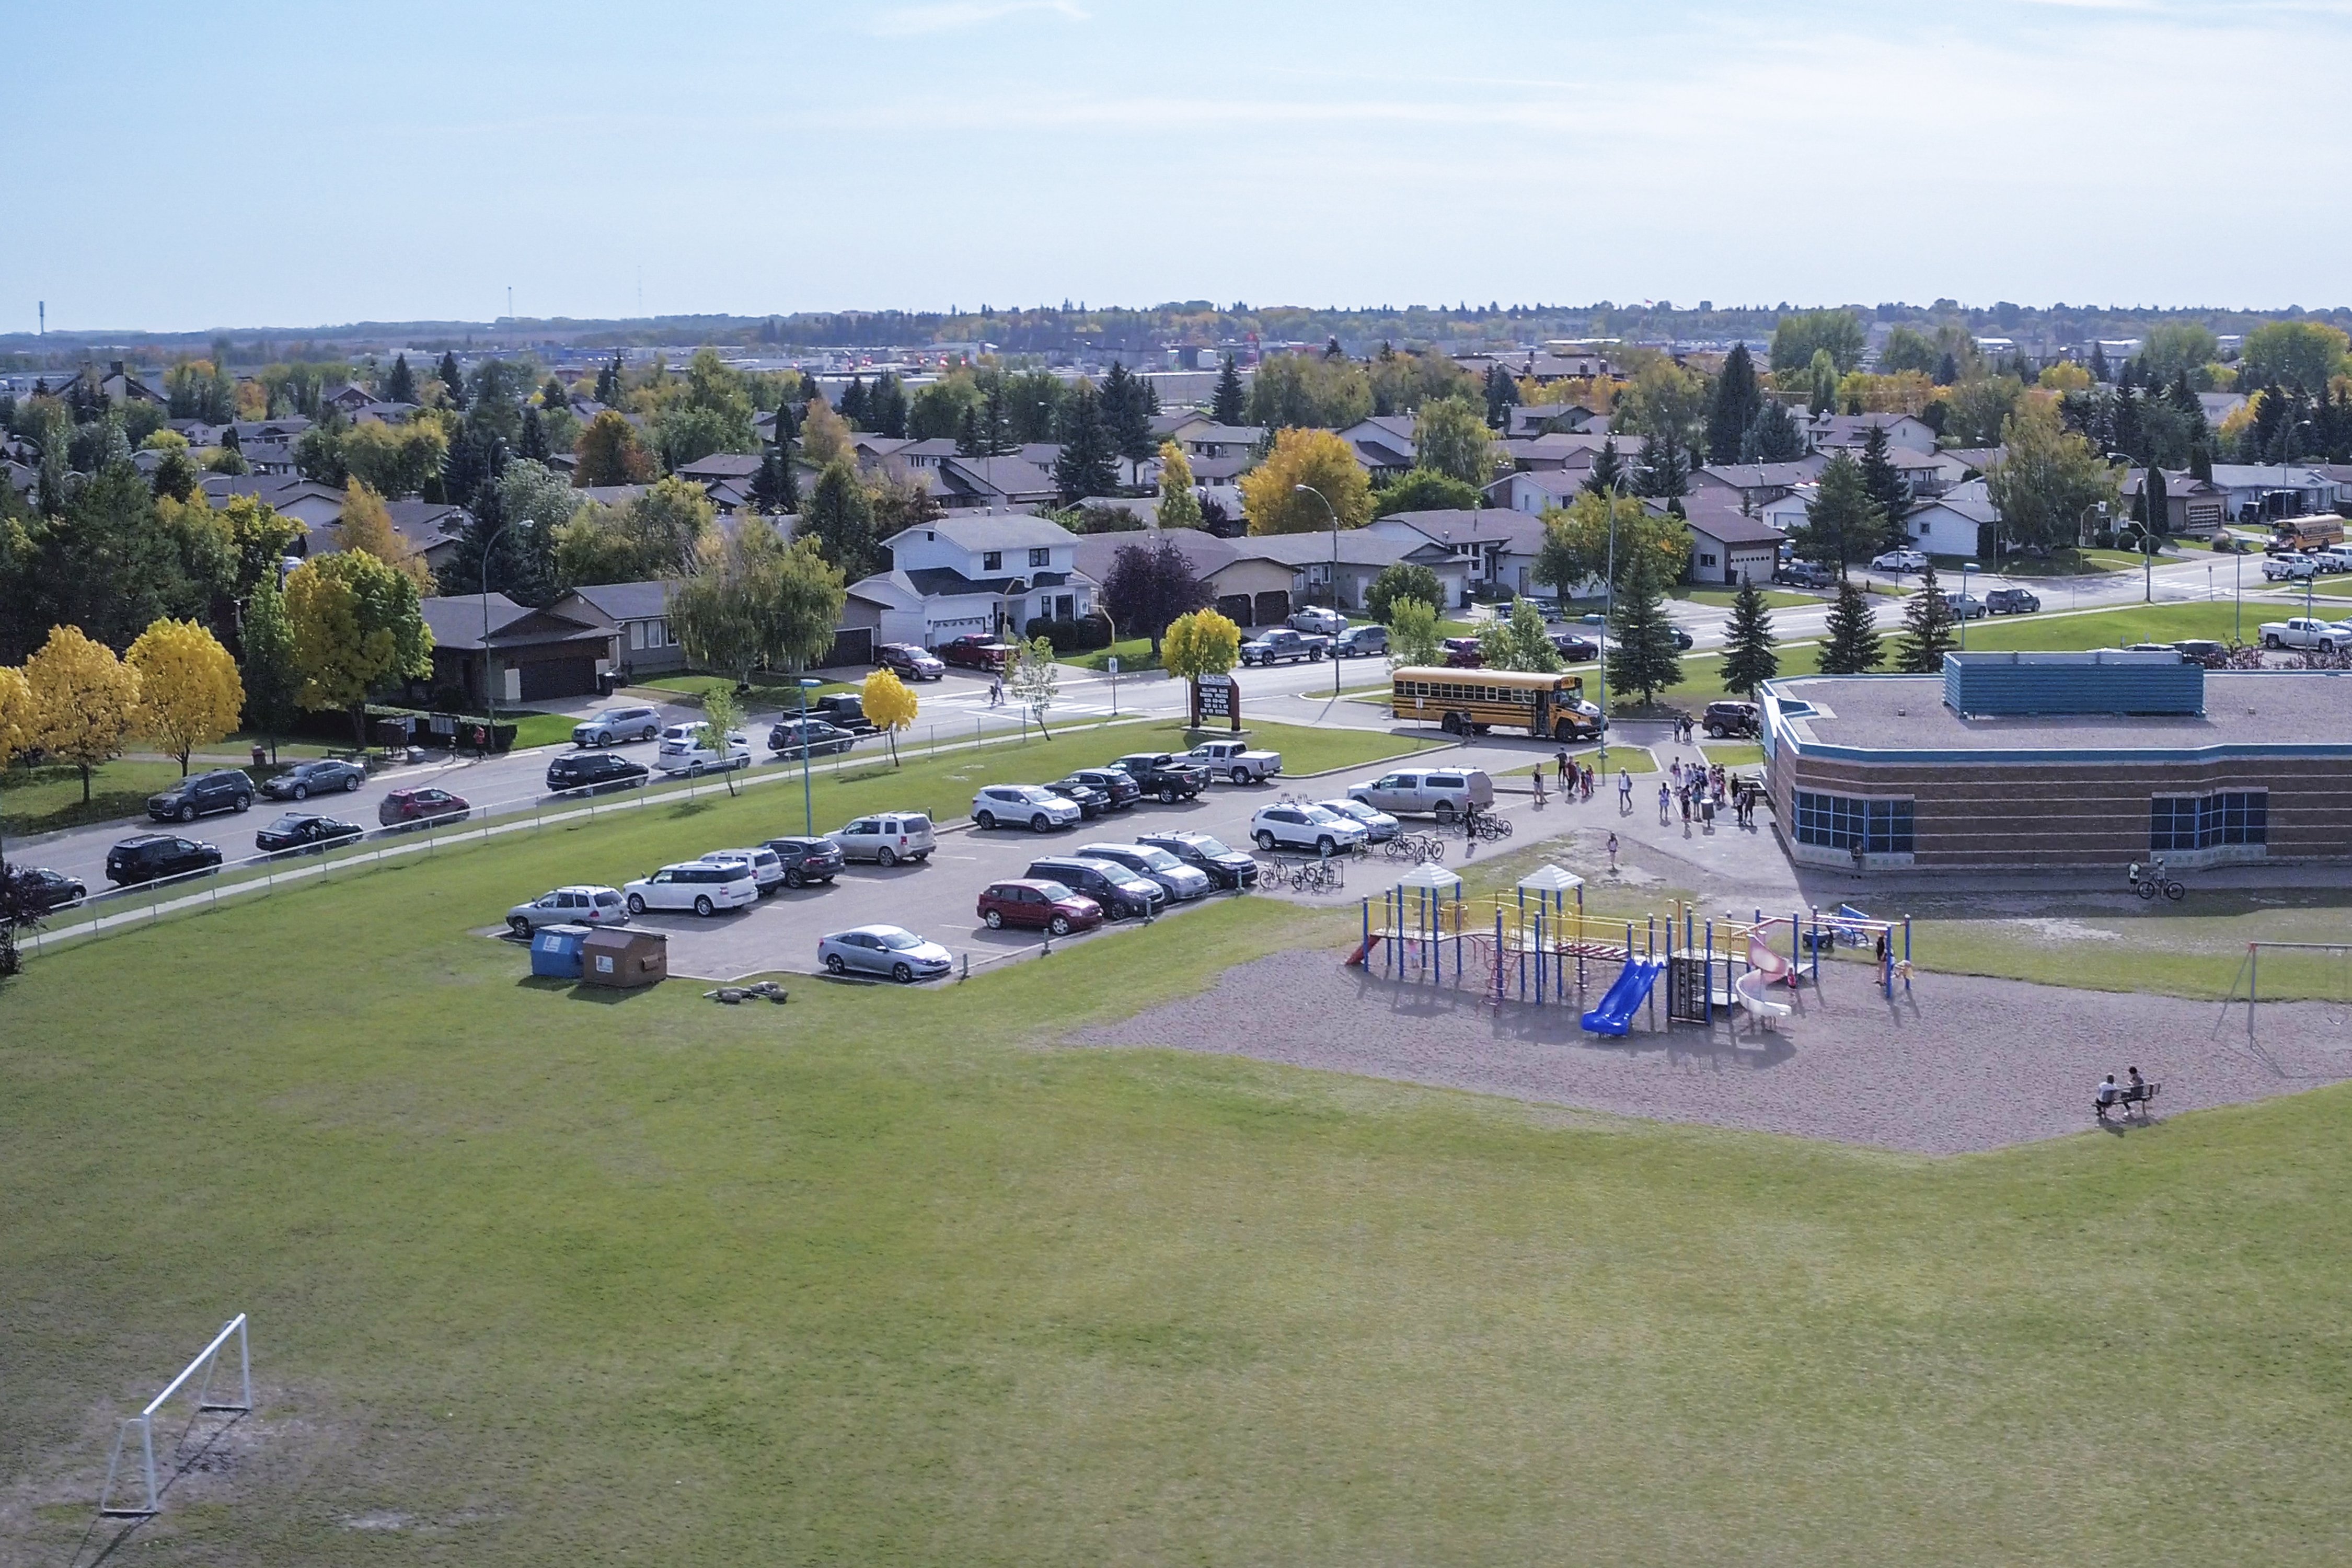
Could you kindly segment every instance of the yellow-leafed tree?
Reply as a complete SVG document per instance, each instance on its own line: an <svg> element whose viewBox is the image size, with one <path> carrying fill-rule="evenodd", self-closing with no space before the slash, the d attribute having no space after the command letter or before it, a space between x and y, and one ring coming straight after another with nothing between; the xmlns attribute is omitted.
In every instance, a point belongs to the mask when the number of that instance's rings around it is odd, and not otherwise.
<svg viewBox="0 0 2352 1568"><path fill-rule="evenodd" d="M1241 486L1249 531L1254 535L1315 531L1331 527L1334 513L1342 528L1361 527L1371 516L1372 503L1369 480L1348 443L1330 430L1286 427L1277 433L1272 452L1259 467L1242 477ZM1315 494L1299 493L1302 486Z"/></svg>
<svg viewBox="0 0 2352 1568"><path fill-rule="evenodd" d="M310 710L345 709L352 715L355 742L364 744L364 702L373 687L393 677L430 674L432 636L423 618L415 583L366 552L348 551L307 561L286 579L284 600L292 635L296 665L303 679L298 701Z"/></svg>
<svg viewBox="0 0 2352 1568"><path fill-rule="evenodd" d="M22 670L12 667L0 666L0 769L5 769L13 756L31 744L37 713L33 691Z"/></svg>
<svg viewBox="0 0 2352 1568"><path fill-rule="evenodd" d="M863 682L861 702L867 720L884 731L889 742L895 767L898 763L895 742L896 733L911 726L918 714L918 698L892 669L877 668Z"/></svg>
<svg viewBox="0 0 2352 1568"><path fill-rule="evenodd" d="M1191 680L1205 674L1226 674L1238 661L1242 637L1237 625L1213 609L1202 609L1178 617L1167 626L1161 641L1161 665L1172 677Z"/></svg>
<svg viewBox="0 0 2352 1568"><path fill-rule="evenodd" d="M194 751L218 742L235 731L242 710L245 692L236 661L209 630L196 622L161 618L151 624L128 650L127 661L139 676L138 728L145 736L179 761L184 777Z"/></svg>
<svg viewBox="0 0 2352 1568"><path fill-rule="evenodd" d="M139 676L110 649L73 626L57 626L23 668L33 696L34 723L30 744L77 765L82 781L84 804L89 801L92 769L117 755L138 711Z"/></svg>
<svg viewBox="0 0 2352 1568"><path fill-rule="evenodd" d="M338 528L342 550L362 552L387 564L415 584L421 595L435 588L434 574L419 552L394 528L383 498L362 481L352 480L346 489L346 500Z"/></svg>

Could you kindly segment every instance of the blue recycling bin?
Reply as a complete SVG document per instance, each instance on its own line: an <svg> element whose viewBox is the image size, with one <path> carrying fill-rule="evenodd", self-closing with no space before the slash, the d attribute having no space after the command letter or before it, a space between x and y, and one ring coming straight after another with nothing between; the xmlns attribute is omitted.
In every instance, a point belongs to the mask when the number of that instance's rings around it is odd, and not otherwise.
<svg viewBox="0 0 2352 1568"><path fill-rule="evenodd" d="M592 932L591 928L568 923L540 927L531 940L531 972L534 976L577 980L583 977L584 943Z"/></svg>

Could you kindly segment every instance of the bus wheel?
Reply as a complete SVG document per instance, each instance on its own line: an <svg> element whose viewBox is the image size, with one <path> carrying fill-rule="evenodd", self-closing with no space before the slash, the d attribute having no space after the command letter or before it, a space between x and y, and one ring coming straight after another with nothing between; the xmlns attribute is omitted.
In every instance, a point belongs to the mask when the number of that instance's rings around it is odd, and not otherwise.
<svg viewBox="0 0 2352 1568"><path fill-rule="evenodd" d="M1441 728L1444 732L1450 734L1458 733L1460 726L1457 715L1449 711L1442 716Z"/></svg>

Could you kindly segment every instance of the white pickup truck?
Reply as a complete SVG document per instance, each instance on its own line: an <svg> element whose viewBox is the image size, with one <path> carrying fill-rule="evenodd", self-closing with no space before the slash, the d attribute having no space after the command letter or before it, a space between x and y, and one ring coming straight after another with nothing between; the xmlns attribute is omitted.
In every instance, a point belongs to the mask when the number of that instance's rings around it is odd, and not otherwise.
<svg viewBox="0 0 2352 1568"><path fill-rule="evenodd" d="M2262 647L2273 649L2319 649L2333 652L2352 648L2352 626L2308 617L2294 617L2282 622L2262 624L2258 630Z"/></svg>
<svg viewBox="0 0 2352 1568"><path fill-rule="evenodd" d="M1277 752L1247 749L1240 741L1212 741L1196 746L1187 754L1185 760L1210 772L1214 776L1225 778L1236 784L1265 782L1282 772L1282 758Z"/></svg>

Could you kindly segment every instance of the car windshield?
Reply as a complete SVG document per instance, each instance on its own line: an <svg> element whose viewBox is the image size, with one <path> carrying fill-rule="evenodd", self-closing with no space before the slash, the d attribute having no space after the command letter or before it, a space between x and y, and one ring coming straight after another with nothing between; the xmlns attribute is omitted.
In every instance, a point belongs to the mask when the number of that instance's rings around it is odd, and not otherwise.
<svg viewBox="0 0 2352 1568"><path fill-rule="evenodd" d="M1371 815L1370 808L1351 802L1333 801L1317 804L1317 809L1345 818L1363 819Z"/></svg>
<svg viewBox="0 0 2352 1568"><path fill-rule="evenodd" d="M1198 852L1207 856L1222 856L1235 853L1220 840L1205 836L1193 841L1192 846Z"/></svg>
<svg viewBox="0 0 2352 1568"><path fill-rule="evenodd" d="M1037 889L1048 901L1058 902L1070 900L1076 896L1072 889L1061 882L1047 881L1037 884Z"/></svg>
<svg viewBox="0 0 2352 1568"><path fill-rule="evenodd" d="M922 940L912 933L897 928L884 928L873 933L885 948L894 951L908 951L923 945Z"/></svg>
<svg viewBox="0 0 2352 1568"><path fill-rule="evenodd" d="M1308 805L1300 808L1302 814L1308 821L1319 824L1330 824L1343 821L1339 814L1319 805Z"/></svg>
<svg viewBox="0 0 2352 1568"><path fill-rule="evenodd" d="M1167 850L1146 847L1138 850L1139 857L1149 868L1162 871L1180 868L1182 863Z"/></svg>

